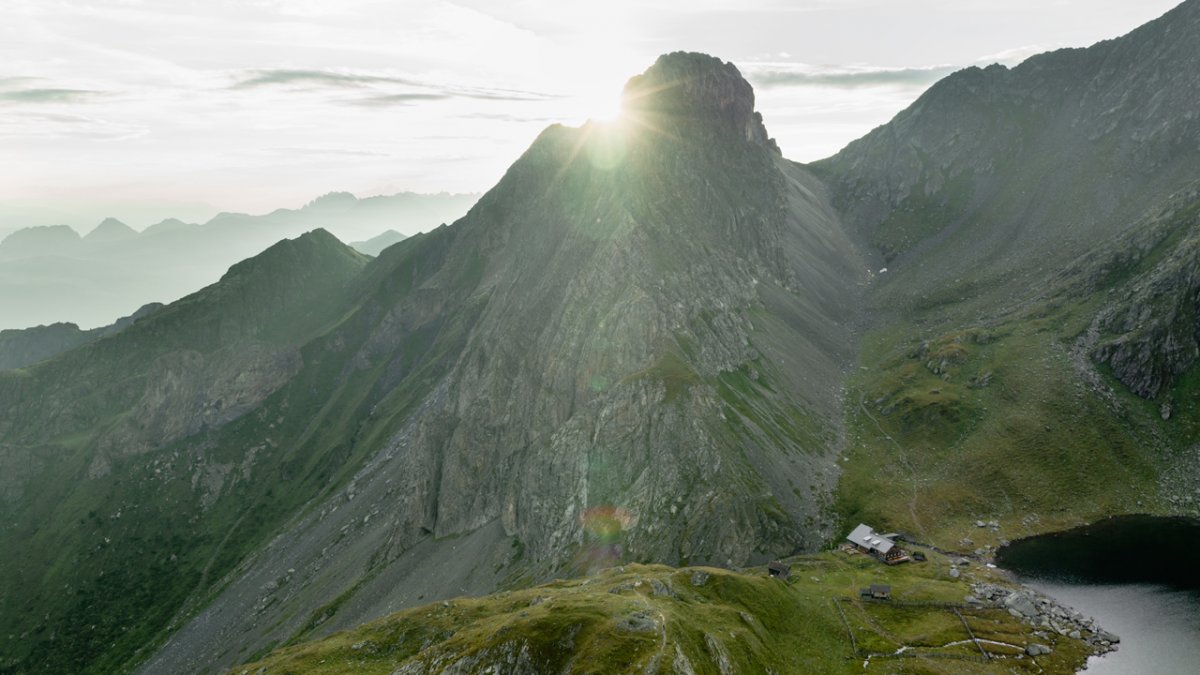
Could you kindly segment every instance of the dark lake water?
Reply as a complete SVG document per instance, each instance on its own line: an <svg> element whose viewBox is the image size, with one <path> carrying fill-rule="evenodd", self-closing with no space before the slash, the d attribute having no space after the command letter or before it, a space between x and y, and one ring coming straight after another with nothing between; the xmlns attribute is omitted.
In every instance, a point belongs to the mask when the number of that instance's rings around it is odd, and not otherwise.
<svg viewBox="0 0 1200 675"><path fill-rule="evenodd" d="M1129 516L1105 520L1082 528L1016 541L998 552L996 564L1018 575L1023 582L1098 620L1101 627L1122 637L1119 651L1089 661L1088 675L1200 674L1200 519Z"/></svg>

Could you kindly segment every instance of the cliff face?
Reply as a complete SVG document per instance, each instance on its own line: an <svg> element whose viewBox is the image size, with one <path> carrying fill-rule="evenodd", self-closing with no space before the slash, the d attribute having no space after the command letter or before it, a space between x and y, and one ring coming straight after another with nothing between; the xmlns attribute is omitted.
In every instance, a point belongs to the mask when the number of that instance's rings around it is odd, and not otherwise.
<svg viewBox="0 0 1200 675"><path fill-rule="evenodd" d="M543 575L586 570L617 551L626 558L735 564L817 547L831 532L826 508L836 476L832 455L841 444L838 384L852 357L857 284L865 268L842 232L820 185L803 169L781 159L765 139L745 83L731 66L701 55L667 55L630 85L639 113L627 126L550 127L464 219L424 241L406 241L388 251L365 274L381 280L377 297L343 325L346 331L368 330L360 339L338 331L323 340L359 347L346 361L356 369L379 372L390 391L363 422L365 428L388 429L350 484L279 538L149 665L148 672L236 658L230 642L247 651L300 630L313 607L342 596L338 612L314 632L332 630L436 594L488 589L499 574ZM445 374L424 381L404 364L403 354L429 333ZM382 294L411 278L400 253L430 265L402 298ZM430 386L404 413L387 420L388 399L416 394L420 381Z"/></svg>
<svg viewBox="0 0 1200 675"><path fill-rule="evenodd" d="M1200 355L1200 216L1200 192L1195 185L1180 192L1138 224L1131 233L1106 247L1089 261L1095 271L1090 281L1093 288L1105 290L1105 300L1084 340L1092 360L1108 369L1116 379L1140 397L1157 401L1164 420L1181 407L1189 407L1190 386L1176 391L1176 386L1192 369Z"/></svg>
<svg viewBox="0 0 1200 675"><path fill-rule="evenodd" d="M769 137L760 114L755 111L753 89L732 63L723 63L706 55L678 52L662 56L647 72L631 79L626 86L623 97L625 114L639 124L694 141L704 138L741 138L746 141L779 152L777 145Z"/></svg>

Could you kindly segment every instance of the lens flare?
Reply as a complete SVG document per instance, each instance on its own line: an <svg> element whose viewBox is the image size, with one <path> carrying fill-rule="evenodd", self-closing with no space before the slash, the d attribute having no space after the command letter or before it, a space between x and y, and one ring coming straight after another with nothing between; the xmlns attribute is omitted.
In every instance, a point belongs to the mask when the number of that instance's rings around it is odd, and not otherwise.
<svg viewBox="0 0 1200 675"><path fill-rule="evenodd" d="M636 518L628 511L620 507L607 505L589 508L581 515L580 520L587 537L582 553L582 564L585 569L591 571L619 564L624 552L622 542L624 533L636 522Z"/></svg>

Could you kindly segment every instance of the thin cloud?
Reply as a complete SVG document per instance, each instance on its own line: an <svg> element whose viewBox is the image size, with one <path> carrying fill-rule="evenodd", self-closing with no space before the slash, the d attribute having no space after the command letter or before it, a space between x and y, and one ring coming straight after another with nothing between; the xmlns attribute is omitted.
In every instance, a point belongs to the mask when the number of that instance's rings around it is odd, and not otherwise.
<svg viewBox="0 0 1200 675"><path fill-rule="evenodd" d="M434 93L398 93L347 100L345 104L364 107L378 107L405 106L424 101L446 100L454 97L446 94Z"/></svg>
<svg viewBox="0 0 1200 675"><path fill-rule="evenodd" d="M448 92L459 97L483 100L510 101L538 101L555 100L563 97L539 92L499 89L447 89Z"/></svg>
<svg viewBox="0 0 1200 675"><path fill-rule="evenodd" d="M33 113L26 110L14 111L8 114L0 114L0 138L80 138L104 141L121 140L143 136L149 131L141 125L99 119L81 115L64 114Z"/></svg>
<svg viewBox="0 0 1200 675"><path fill-rule="evenodd" d="M230 90L241 90L280 86L297 86L319 89L371 89L380 93L346 102L352 105L373 106L409 105L415 102L460 98L495 101L538 101L558 99L560 96L540 92L508 89L434 85L406 78L380 75L301 69L272 69L255 71L230 86ZM413 87L425 90L420 92L385 92L388 87Z"/></svg>
<svg viewBox="0 0 1200 675"><path fill-rule="evenodd" d="M331 71L287 69L254 70L254 75L241 80L230 87L232 89L249 89L267 86L290 85L306 85L324 87L362 87L381 84L420 85L408 79L386 76L340 73Z"/></svg>
<svg viewBox="0 0 1200 675"><path fill-rule="evenodd" d="M279 147L266 149L268 153L287 156L326 157L390 157L390 154L381 152L338 148L317 148L295 147Z"/></svg>
<svg viewBox="0 0 1200 675"><path fill-rule="evenodd" d="M474 112L458 115L457 117L465 119L475 119L497 121L521 123L546 122L552 122L557 118L546 116L521 115L505 113Z"/></svg>
<svg viewBox="0 0 1200 675"><path fill-rule="evenodd" d="M79 102L94 96L96 92L85 90L50 88L34 88L32 89L21 89L10 91L0 91L0 102L37 104L44 103L72 103Z"/></svg>
<svg viewBox="0 0 1200 675"><path fill-rule="evenodd" d="M766 67L748 72L747 77L754 84L762 88L817 86L853 89L867 87L894 86L927 86L955 72L959 68L948 66L937 66L917 68L870 68L866 67L830 68L817 68L809 66L794 66L781 68Z"/></svg>

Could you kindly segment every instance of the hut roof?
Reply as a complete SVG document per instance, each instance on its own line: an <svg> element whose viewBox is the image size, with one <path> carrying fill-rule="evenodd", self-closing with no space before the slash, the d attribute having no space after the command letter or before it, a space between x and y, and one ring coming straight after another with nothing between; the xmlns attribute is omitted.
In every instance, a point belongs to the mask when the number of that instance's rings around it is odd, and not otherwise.
<svg viewBox="0 0 1200 675"><path fill-rule="evenodd" d="M857 545L882 554L888 553L895 545L893 541L883 535L877 533L870 527L865 524L859 524L847 537L848 540Z"/></svg>

